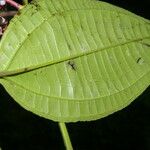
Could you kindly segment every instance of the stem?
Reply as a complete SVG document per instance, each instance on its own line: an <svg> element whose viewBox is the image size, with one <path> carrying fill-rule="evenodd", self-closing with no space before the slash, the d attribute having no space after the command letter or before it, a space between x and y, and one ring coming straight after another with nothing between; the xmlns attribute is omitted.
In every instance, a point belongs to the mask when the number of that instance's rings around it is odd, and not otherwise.
<svg viewBox="0 0 150 150"><path fill-rule="evenodd" d="M66 150L73 150L73 149L69 135L66 127L65 123L60 122L59 125L61 132L64 142L65 146L66 146Z"/></svg>
<svg viewBox="0 0 150 150"><path fill-rule="evenodd" d="M28 0L23 0L23 2L25 5L28 4Z"/></svg>
<svg viewBox="0 0 150 150"><path fill-rule="evenodd" d="M23 7L23 6L12 0L6 0L6 4L7 3L18 9L22 9Z"/></svg>
<svg viewBox="0 0 150 150"><path fill-rule="evenodd" d="M0 15L2 17L6 17L13 16L17 14L17 11L10 11L6 12L1 12Z"/></svg>

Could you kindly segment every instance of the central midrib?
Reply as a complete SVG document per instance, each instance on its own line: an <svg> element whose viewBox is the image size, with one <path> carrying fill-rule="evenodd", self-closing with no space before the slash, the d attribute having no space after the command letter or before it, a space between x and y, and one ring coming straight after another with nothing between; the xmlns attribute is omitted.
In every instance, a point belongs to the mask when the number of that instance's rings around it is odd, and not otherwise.
<svg viewBox="0 0 150 150"><path fill-rule="evenodd" d="M48 66L57 64L70 60L75 59L80 57L89 55L94 53L98 53L97 52L106 50L111 49L116 47L121 46L132 43L141 41L147 39L149 39L150 37L143 37L145 38L141 38L137 39L122 43L114 45L115 46L109 46L104 48L92 50L85 53L80 54L72 56L72 57L63 58L63 59L58 61L58 60L51 62L44 63L36 66L32 66L30 67L20 69L11 71L4 71L0 72L0 78L2 78L8 76L12 76L24 73L35 70L41 68Z"/></svg>

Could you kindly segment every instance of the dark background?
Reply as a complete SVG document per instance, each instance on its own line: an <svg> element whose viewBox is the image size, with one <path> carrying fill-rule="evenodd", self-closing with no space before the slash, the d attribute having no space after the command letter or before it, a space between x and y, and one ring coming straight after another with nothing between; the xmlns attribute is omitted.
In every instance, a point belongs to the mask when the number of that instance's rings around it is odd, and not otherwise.
<svg viewBox="0 0 150 150"><path fill-rule="evenodd" d="M71 123L67 125L72 140L73 146L75 150L108 150L112 149L117 150L150 150L150 101L149 103L150 95L150 87L145 92L130 105L124 109L114 114L102 119L96 121L88 122ZM0 147L4 150L65 150L60 132L57 123L52 121L41 118L25 110L16 103L7 93L1 85L0 87ZM103 0L122 7L146 18L150 20L150 0Z"/></svg>

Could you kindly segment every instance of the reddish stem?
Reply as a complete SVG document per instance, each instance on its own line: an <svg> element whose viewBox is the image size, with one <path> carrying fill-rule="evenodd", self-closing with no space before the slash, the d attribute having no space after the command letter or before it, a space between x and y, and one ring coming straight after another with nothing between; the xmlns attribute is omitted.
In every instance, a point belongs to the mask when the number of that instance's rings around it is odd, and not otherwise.
<svg viewBox="0 0 150 150"><path fill-rule="evenodd" d="M6 0L7 3L18 9L21 9L23 6L12 0Z"/></svg>

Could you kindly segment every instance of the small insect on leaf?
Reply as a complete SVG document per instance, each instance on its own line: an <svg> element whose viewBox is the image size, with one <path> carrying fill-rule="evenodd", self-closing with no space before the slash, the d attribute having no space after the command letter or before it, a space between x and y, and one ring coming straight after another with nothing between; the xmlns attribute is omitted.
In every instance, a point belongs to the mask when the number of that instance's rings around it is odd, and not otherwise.
<svg viewBox="0 0 150 150"><path fill-rule="evenodd" d="M76 66L74 61L70 60L69 62L68 60L68 65L70 66L72 70L76 70Z"/></svg>

